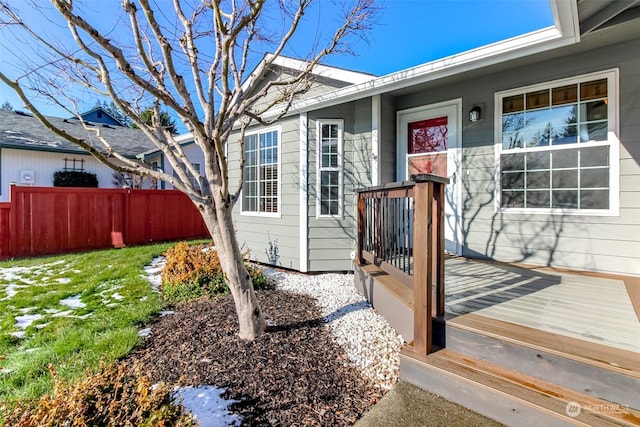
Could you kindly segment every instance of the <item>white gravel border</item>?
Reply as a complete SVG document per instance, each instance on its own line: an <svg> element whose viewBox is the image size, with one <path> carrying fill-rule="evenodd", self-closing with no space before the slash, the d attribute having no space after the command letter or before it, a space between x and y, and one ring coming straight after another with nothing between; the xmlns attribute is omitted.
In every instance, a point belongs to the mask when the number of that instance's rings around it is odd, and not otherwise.
<svg viewBox="0 0 640 427"><path fill-rule="evenodd" d="M309 295L315 299L336 342L343 347L350 361L361 369L364 375L373 381L375 385L385 390L391 389L399 379L399 353L404 340L368 302L355 288L353 274L331 274L307 275L299 273L278 271L270 268L263 268L264 273L275 281L277 289Z"/></svg>

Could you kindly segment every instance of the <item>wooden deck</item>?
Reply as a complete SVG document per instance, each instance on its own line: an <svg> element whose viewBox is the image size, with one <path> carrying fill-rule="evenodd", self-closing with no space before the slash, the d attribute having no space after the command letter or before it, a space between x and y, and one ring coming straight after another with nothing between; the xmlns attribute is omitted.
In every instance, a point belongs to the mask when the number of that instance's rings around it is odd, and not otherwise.
<svg viewBox="0 0 640 427"><path fill-rule="evenodd" d="M468 313L593 343L633 352L640 353L640 320L636 308L640 305L640 301L634 301L638 297L637 280L620 276L570 273L541 268L527 268L501 263L473 260L457 257L447 257L445 264L445 300L447 317L450 318Z"/></svg>

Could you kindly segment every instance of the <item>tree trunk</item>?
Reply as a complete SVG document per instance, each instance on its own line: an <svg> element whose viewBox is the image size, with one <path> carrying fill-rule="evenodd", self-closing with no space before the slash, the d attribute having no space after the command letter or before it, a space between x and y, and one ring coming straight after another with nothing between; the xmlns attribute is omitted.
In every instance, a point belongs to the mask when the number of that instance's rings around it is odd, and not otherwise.
<svg viewBox="0 0 640 427"><path fill-rule="evenodd" d="M230 207L223 207L215 209L209 205L200 210L204 220L214 239L214 243L218 253L221 266L226 278L235 303L239 324L239 334L242 339L253 340L259 336L265 331L266 325L254 291L251 278L245 267L236 236Z"/></svg>

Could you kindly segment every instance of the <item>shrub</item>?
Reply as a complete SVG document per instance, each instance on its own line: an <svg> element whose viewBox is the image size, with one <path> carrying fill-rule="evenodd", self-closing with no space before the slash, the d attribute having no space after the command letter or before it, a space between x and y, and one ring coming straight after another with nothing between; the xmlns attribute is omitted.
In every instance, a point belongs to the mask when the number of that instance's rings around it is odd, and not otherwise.
<svg viewBox="0 0 640 427"><path fill-rule="evenodd" d="M96 174L83 171L56 171L54 174L54 187L91 187L98 188L98 183L97 176Z"/></svg>
<svg viewBox="0 0 640 427"><path fill-rule="evenodd" d="M129 367L121 365L101 365L100 373L94 375L88 374L80 382L67 386L60 382L56 377L55 371L50 367L55 383L53 395L43 397L36 401L28 402L20 402L10 410L5 424L18 427L89 426L158 426L162 425L181 426L195 426L190 415L184 413L182 406L173 403L171 387L163 383L152 385L148 376L144 375L139 364ZM0 407L0 414L8 409Z"/></svg>
<svg viewBox="0 0 640 427"><path fill-rule="evenodd" d="M229 291L228 285L221 267L217 251L213 245L199 245L191 246L186 242L180 242L165 252L166 262L162 275L162 293L165 300L172 302L196 298L207 295L213 295L225 293ZM263 289L268 288L269 284L260 267L247 261L248 252L244 252L243 256L245 260L245 266L251 277L254 289Z"/></svg>

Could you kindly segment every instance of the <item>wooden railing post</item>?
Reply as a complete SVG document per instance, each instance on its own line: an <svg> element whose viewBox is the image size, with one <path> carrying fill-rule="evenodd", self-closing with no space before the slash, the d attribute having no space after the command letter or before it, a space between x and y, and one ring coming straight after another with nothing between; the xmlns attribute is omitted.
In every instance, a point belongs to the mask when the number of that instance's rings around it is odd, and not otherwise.
<svg viewBox="0 0 640 427"><path fill-rule="evenodd" d="M433 316L444 314L444 189L449 179L428 175L419 175L411 177L416 183L414 189L414 234L413 257L414 266L413 281L414 313L414 351L420 354L428 354L432 352L433 334ZM434 288L436 297L436 305L433 304Z"/></svg>
<svg viewBox="0 0 640 427"><path fill-rule="evenodd" d="M414 265L413 272L414 326L414 351L421 354L427 354L431 352L432 346L432 300L433 264L431 260L433 243L432 220L433 203L431 203L433 195L433 186L426 182L419 182L414 186L414 214L413 261Z"/></svg>
<svg viewBox="0 0 640 427"><path fill-rule="evenodd" d="M444 211L445 195L445 183L434 182L434 219L438 222L433 226L434 238L437 246L435 250L436 255L433 259L436 288L436 316L444 316L445 310L445 259L444 255L445 249L444 223L445 219Z"/></svg>

